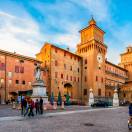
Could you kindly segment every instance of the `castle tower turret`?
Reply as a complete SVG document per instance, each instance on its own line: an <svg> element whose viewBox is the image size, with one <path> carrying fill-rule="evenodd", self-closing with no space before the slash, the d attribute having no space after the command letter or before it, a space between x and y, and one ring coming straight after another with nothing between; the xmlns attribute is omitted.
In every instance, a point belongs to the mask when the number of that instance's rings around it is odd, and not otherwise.
<svg viewBox="0 0 132 132"><path fill-rule="evenodd" d="M104 80L105 74L105 56L107 51L107 47L104 43L104 34L105 32L96 25L96 21L92 18L89 22L87 27L83 28L85 29L80 30L81 42L77 47L77 54L81 55L83 58L83 66L82 73L83 78L82 82L83 92L81 93L87 93L87 97L86 95L82 95L82 96L84 100L88 100L89 89L92 88L94 96L98 98L99 97L104 97L105 95L105 78ZM88 92L85 92L86 91Z"/></svg>

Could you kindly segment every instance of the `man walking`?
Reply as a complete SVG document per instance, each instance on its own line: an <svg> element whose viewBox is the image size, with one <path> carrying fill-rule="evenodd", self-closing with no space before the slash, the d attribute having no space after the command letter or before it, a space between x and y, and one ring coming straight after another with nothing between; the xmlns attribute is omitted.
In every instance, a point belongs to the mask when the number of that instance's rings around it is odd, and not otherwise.
<svg viewBox="0 0 132 132"><path fill-rule="evenodd" d="M129 116L132 116L132 101L129 106Z"/></svg>
<svg viewBox="0 0 132 132"><path fill-rule="evenodd" d="M24 97L21 102L21 115L23 115L26 109L27 103L27 102Z"/></svg>
<svg viewBox="0 0 132 132"><path fill-rule="evenodd" d="M40 100L39 105L40 103L40 114L43 114L43 100L41 96Z"/></svg>
<svg viewBox="0 0 132 132"><path fill-rule="evenodd" d="M36 116L39 112L39 103L38 99L36 99L35 106L36 112Z"/></svg>

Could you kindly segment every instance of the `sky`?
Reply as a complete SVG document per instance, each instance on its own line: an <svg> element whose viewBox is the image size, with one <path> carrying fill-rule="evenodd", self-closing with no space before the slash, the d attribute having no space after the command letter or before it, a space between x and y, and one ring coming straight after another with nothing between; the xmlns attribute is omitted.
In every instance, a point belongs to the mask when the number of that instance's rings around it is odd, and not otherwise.
<svg viewBox="0 0 132 132"><path fill-rule="evenodd" d="M107 59L112 62L116 64L120 63L120 54L124 52L127 46L132 46L132 19L131 10L132 0L125 0L127 1L121 0L0 0L0 49L20 54L32 57L35 57L35 54L39 52L44 43L47 42L54 44L62 48L66 48L69 47L72 52L76 52L76 46L80 41L80 35L78 31L88 25L88 22L91 18L92 15L96 21L98 26L105 31L105 35L104 42L108 47L107 54Z"/></svg>

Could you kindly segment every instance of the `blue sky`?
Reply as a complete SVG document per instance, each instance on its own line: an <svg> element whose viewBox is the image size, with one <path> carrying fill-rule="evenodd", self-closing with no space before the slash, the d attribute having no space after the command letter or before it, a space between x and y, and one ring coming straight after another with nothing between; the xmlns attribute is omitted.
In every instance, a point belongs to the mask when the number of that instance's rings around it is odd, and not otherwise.
<svg viewBox="0 0 132 132"><path fill-rule="evenodd" d="M117 64L119 61L119 54L125 51L125 49L128 45L132 45L132 19L131 10L132 0L123 1L125 0L1 0L0 3L0 49L7 50L12 52L16 51L18 53L26 55L35 57L35 54L39 52L40 48L43 46L44 42L50 42L64 48L70 47L71 51L76 51L76 46L80 41L79 30L87 26L88 22L93 14L98 26L106 32L105 37L105 43L108 47L108 51L107 56L108 60L112 62Z"/></svg>

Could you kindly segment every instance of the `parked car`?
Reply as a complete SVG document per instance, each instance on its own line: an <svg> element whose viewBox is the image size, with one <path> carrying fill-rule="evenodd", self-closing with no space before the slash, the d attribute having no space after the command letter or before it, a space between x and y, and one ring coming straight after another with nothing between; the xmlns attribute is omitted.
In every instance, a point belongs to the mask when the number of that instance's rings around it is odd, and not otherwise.
<svg viewBox="0 0 132 132"><path fill-rule="evenodd" d="M96 102L91 105L91 107L108 107L109 105L109 103L105 101L100 101L100 100Z"/></svg>
<svg viewBox="0 0 132 132"><path fill-rule="evenodd" d="M121 101L120 104L120 106L128 106L130 102L128 101Z"/></svg>

